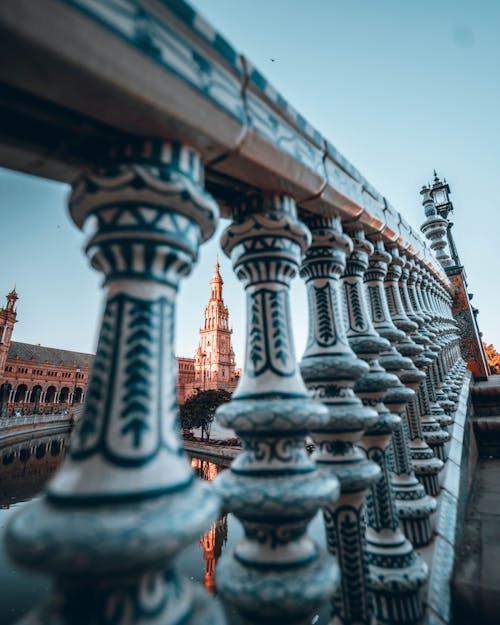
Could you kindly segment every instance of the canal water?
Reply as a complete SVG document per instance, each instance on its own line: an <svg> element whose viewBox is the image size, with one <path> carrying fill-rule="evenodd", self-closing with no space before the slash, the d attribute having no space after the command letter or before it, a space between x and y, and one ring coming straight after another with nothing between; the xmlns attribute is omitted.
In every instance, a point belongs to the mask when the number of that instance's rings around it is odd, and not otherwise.
<svg viewBox="0 0 500 625"><path fill-rule="evenodd" d="M9 625L25 614L45 595L49 592L50 582L48 578L33 574L18 567L8 559L4 545L3 535L10 516L32 499L39 496L46 482L58 467L68 448L69 442L69 430L50 434L24 435L0 443L0 625ZM242 535L242 529L238 521L230 514L224 514L210 527L208 531L179 555L178 566L184 576L204 586L209 593L216 595L214 580L215 567L220 556L228 546L236 544ZM200 457L191 457L191 465L198 478L210 481L225 468ZM311 525L311 534L324 545L322 519L318 514ZM329 620L329 609L326 604L310 622L314 625L326 625ZM241 625L241 621L233 609L226 607L229 625Z"/></svg>

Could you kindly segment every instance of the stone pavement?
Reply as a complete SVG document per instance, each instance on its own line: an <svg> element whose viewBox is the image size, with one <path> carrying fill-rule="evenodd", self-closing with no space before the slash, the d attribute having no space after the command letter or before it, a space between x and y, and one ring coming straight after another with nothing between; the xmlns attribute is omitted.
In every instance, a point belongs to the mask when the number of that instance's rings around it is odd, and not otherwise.
<svg viewBox="0 0 500 625"><path fill-rule="evenodd" d="M467 512L462 540L457 555L452 583L453 609L454 625L469 625L473 624L496 625L500 622L500 458L484 458L479 461L474 488Z"/></svg>

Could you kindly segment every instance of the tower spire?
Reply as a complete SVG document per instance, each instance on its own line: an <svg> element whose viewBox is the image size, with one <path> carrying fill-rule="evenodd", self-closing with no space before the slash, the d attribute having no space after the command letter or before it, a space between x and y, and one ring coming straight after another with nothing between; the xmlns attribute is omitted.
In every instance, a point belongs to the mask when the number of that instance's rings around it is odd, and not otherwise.
<svg viewBox="0 0 500 625"><path fill-rule="evenodd" d="M220 263L217 255L212 277L210 281L210 298L207 305L204 309L202 326L200 330L200 341L195 356L195 368L196 382L199 387L205 389L234 388L236 383L234 354L231 344L231 335L232 331L229 327L229 312L223 301L222 294L223 279L220 273Z"/></svg>
<svg viewBox="0 0 500 625"><path fill-rule="evenodd" d="M210 281L211 291L211 300L222 301L222 290L223 280L220 274L220 266L217 254L216 261L214 267L214 272L212 277Z"/></svg>
<svg viewBox="0 0 500 625"><path fill-rule="evenodd" d="M5 308L0 308L0 375L3 374L9 351L14 325L17 321L17 313L15 309L16 303L19 298L17 294L15 286L6 297L7 303Z"/></svg>

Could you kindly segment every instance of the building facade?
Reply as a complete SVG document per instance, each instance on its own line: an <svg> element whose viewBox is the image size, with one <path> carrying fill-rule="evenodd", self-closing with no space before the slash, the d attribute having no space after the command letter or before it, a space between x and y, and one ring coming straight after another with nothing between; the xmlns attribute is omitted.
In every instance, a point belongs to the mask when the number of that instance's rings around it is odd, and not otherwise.
<svg viewBox="0 0 500 625"><path fill-rule="evenodd" d="M6 306L0 310L0 416L35 413L44 414L70 410L85 400L91 366L94 358L93 354L72 351L13 341L12 336L17 317L16 303L19 298L14 288L7 296ZM223 282L218 261L210 284L211 292L209 301L204 310L199 345L193 358L177 357L177 388L179 403L183 402L199 389L223 389L233 392L239 378L231 342L232 331L229 327L229 312L222 299Z"/></svg>
<svg viewBox="0 0 500 625"><path fill-rule="evenodd" d="M88 383L90 369L94 356L90 354L13 341L12 336L17 317L16 305L18 296L14 288L7 296L7 304L0 312L0 416L8 416L15 414L27 414L31 413L46 414L68 411L84 402Z"/></svg>

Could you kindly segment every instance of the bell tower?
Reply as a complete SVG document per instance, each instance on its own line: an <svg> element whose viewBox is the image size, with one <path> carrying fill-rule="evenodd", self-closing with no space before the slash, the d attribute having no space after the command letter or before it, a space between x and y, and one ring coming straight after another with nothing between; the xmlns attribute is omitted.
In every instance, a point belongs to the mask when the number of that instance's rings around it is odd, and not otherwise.
<svg viewBox="0 0 500 625"><path fill-rule="evenodd" d="M7 302L6 306L0 310L0 376L4 373L5 366L7 359L11 341L13 329L17 319L16 302L19 299L15 288L6 296Z"/></svg>
<svg viewBox="0 0 500 625"><path fill-rule="evenodd" d="M235 358L231 343L231 337L232 331L229 327L229 312L223 301L222 292L223 280L220 274L220 266L217 258L215 265L214 273L210 281L210 299L204 309L199 344L194 357L195 361L195 384L203 390L224 388L228 386L234 388L236 379L235 370Z"/></svg>

